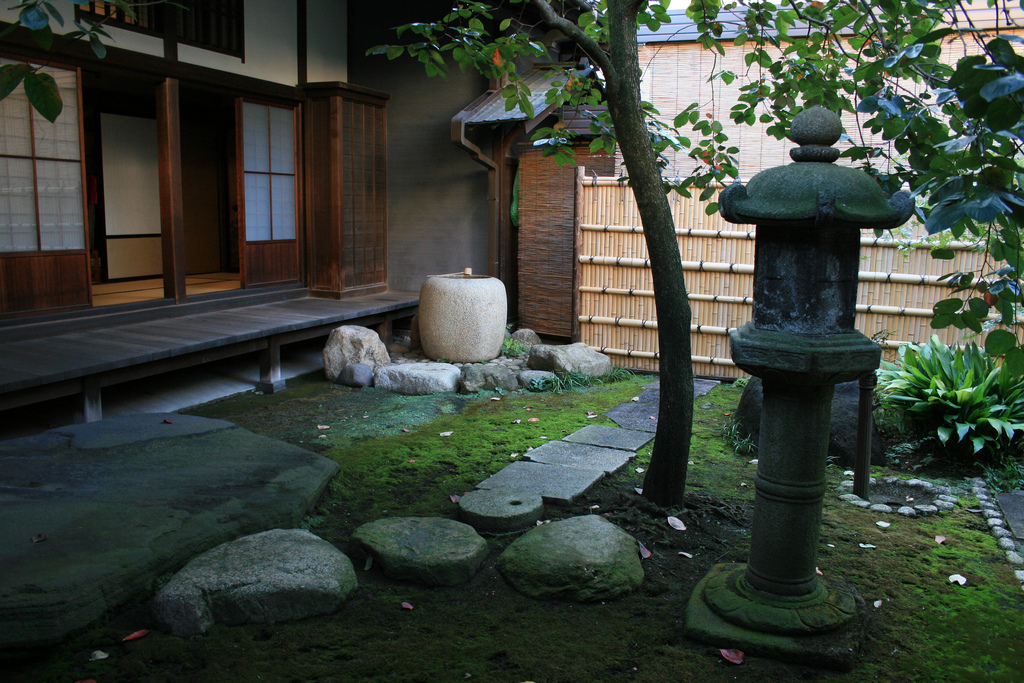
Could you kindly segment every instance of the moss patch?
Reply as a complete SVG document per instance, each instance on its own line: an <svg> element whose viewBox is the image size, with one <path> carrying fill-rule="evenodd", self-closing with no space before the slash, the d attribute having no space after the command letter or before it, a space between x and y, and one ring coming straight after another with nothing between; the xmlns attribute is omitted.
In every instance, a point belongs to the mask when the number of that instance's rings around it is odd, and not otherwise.
<svg viewBox="0 0 1024 683"><path fill-rule="evenodd" d="M546 507L547 519L600 513L651 549L642 586L628 596L601 605L530 599L511 589L494 568L497 556L516 536L489 536L489 557L467 585L429 588L396 582L356 561L360 588L336 615L272 626L214 627L206 636L189 641L156 632L126 644L120 638L150 624L144 600L116 612L111 618L32 660L8 667L3 680L15 683L90 679L111 682L388 681L678 681L901 680L1019 680L1024 639L1024 594L980 518L960 507L952 513L919 520L876 515L827 497L819 553L820 571L855 585L869 605L869 635L853 673L839 674L750 656L740 668L723 661L716 648L682 636L682 613L694 586L713 564L746 560L755 466L732 450L722 433L741 391L723 385L697 400L686 509L659 510L637 495L650 449L570 509ZM651 377L561 394L462 396L402 397L371 390L352 391L332 388L315 376L276 396L245 396L196 409L196 414L227 419L259 433L313 449L339 462L342 472L306 525L349 553L349 535L360 524L384 516L455 515L451 494L462 493L530 448L593 424L612 424L604 418L588 419L636 396ZM688 531L675 531L664 520L670 512L682 518ZM953 572L968 577L967 587L948 583ZM111 655L103 661L87 661L97 648ZM844 478L840 470L828 468L832 486ZM886 530L873 524L879 518L892 523Z"/></svg>

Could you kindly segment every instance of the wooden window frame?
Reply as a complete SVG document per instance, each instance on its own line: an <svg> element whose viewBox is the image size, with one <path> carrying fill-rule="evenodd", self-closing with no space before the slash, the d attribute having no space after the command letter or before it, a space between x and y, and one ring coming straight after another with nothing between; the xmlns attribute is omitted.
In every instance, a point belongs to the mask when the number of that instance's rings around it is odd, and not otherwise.
<svg viewBox="0 0 1024 683"><path fill-rule="evenodd" d="M89 249L89 229L85 164L85 160L81 68L48 62L47 67L72 72L75 76L75 90L77 101L77 120L75 124L78 131L78 160L55 157L38 156L36 152L37 144L35 133L35 113L30 103L25 102L30 111L29 123L31 154L27 156L12 154L0 154L0 158L11 159L26 159L32 161L33 201L36 249L12 250L0 249L0 258L61 254L87 253ZM77 247L42 249L42 227L40 217L39 184L37 165L37 161L50 161L62 163L77 163L80 177L82 222L82 247ZM40 64L0 53L1 58L33 64Z"/></svg>
<svg viewBox="0 0 1024 683"><path fill-rule="evenodd" d="M211 9L209 0L176 0L190 8L183 10L172 5L160 5L138 8L152 12L153 27L141 26L124 17L123 12L105 3L98 3L116 13L105 14L95 11L91 5L87 7L75 6L75 18L79 20L85 19L99 21L108 26L162 38L175 45L186 45L239 58L244 62L245 58L245 16L243 0L220 0L220 10ZM194 11L201 4L205 10L200 18L206 19L215 12L218 17L228 19L233 18L229 32L237 42L237 47L226 46L220 42L202 41L188 35L182 11Z"/></svg>
<svg viewBox="0 0 1024 683"><path fill-rule="evenodd" d="M239 161L237 165L237 192L239 196L240 239L243 244L263 244L297 242L301 233L301 213L302 205L300 200L302 188L300 173L301 160L299 155L300 135L300 117L301 111L299 106L258 100L250 98L240 97L237 101L237 110L238 124L236 136ZM293 162L291 174L245 170L244 121L244 107L245 103L291 111L292 118L292 154ZM272 176L285 176L293 178L294 232L293 237L275 237L273 222L273 194L272 189L269 201L271 219L270 232L270 239L253 240L249 238L248 218L246 204L246 188L245 179L247 174ZM268 115L268 141L270 119Z"/></svg>

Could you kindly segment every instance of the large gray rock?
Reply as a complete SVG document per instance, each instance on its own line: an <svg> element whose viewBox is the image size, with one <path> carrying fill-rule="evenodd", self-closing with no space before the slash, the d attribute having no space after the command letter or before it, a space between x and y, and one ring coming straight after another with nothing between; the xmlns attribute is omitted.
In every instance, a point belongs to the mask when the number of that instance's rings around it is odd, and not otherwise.
<svg viewBox="0 0 1024 683"><path fill-rule="evenodd" d="M527 364L530 369L550 371L560 375L571 372L575 372L594 377L605 375L611 372L612 366L609 357L594 350L584 342L567 345L553 345L539 344L532 347Z"/></svg>
<svg viewBox="0 0 1024 683"><path fill-rule="evenodd" d="M344 367L338 377L337 382L342 385L356 388L360 388L372 385L374 380L374 368L364 363L352 363Z"/></svg>
<svg viewBox="0 0 1024 683"><path fill-rule="evenodd" d="M555 373L549 371L535 370L523 370L518 373L518 378L520 386L525 389L532 390L538 389L545 380L556 377Z"/></svg>
<svg viewBox="0 0 1024 683"><path fill-rule="evenodd" d="M215 623L238 625L249 623L274 623L333 613L358 586L351 560L332 545L307 531L299 529L275 529L240 538L213 548L193 559L158 592L152 603L153 616L161 629L178 636L193 636L203 634Z"/></svg>
<svg viewBox="0 0 1024 683"><path fill-rule="evenodd" d="M583 602L613 599L635 590L644 578L636 540L613 524L598 515L585 515L535 527L511 544L499 557L497 567L508 582L519 591L532 597L568 599Z"/></svg>
<svg viewBox="0 0 1024 683"><path fill-rule="evenodd" d="M343 325L331 331L322 353L325 373L328 380L336 381L344 368L349 364L362 363L370 366L375 369L384 366L390 365L391 361L385 344L374 331L364 327L352 325Z"/></svg>
<svg viewBox="0 0 1024 683"><path fill-rule="evenodd" d="M407 517L403 518L386 518L362 525L353 532L352 540L382 566L386 575L395 579L430 585L456 585L468 581L478 570L486 557L488 550L487 543L471 526L447 518L428 518Z"/></svg>
<svg viewBox="0 0 1024 683"><path fill-rule="evenodd" d="M844 467L853 467L856 455L859 390L857 381L836 384L832 405L832 411L829 441L828 457ZM759 438L759 431L762 408L762 383L760 378L751 377L743 391L735 416L738 421L743 434L747 435L756 443ZM872 425L871 465L885 466L886 462L881 438L876 425Z"/></svg>
<svg viewBox="0 0 1024 683"><path fill-rule="evenodd" d="M500 389L506 391L516 391L519 387L519 380L513 371L502 365L489 363L487 364L469 364L463 366L458 386L461 393L475 393L482 390L491 390Z"/></svg>
<svg viewBox="0 0 1024 683"><path fill-rule="evenodd" d="M148 592L157 577L181 568L188 560L224 542L263 530L295 527L318 498L339 466L334 462L294 446L249 432L227 422L177 414L158 413L134 415L58 428L39 435L0 443L0 603L0 652L57 643L69 633L83 628L130 598ZM46 542L30 543L29 537L39 533L48 535Z"/></svg>
<svg viewBox="0 0 1024 683"><path fill-rule="evenodd" d="M377 388L407 395L423 395L436 393L457 391L461 372L458 367L445 363L409 363L378 368L375 373L375 384Z"/></svg>
<svg viewBox="0 0 1024 683"><path fill-rule="evenodd" d="M535 345L542 343L541 339L535 331L529 328L520 328L511 334L512 338L529 348Z"/></svg>

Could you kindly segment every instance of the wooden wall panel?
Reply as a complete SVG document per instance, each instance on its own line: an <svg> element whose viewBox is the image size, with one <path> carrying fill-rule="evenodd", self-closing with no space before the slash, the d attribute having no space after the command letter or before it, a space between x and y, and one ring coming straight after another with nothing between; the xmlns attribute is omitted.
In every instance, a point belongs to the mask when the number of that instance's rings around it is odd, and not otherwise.
<svg viewBox="0 0 1024 683"><path fill-rule="evenodd" d="M4 255L0 260L0 317L10 317L31 313L54 312L90 306L90 275L88 254L84 251L38 252L29 255Z"/></svg>
<svg viewBox="0 0 1024 683"><path fill-rule="evenodd" d="M309 285L312 295L339 299L355 290L380 289L387 285L386 127L385 99L336 84L313 84L307 88L306 119L306 154Z"/></svg>
<svg viewBox="0 0 1024 683"><path fill-rule="evenodd" d="M294 240L283 240L279 241L253 242L246 243L246 263L250 274L260 273L260 280L247 282L247 287L256 287L280 284L288 284L298 282L299 276L298 242Z"/></svg>

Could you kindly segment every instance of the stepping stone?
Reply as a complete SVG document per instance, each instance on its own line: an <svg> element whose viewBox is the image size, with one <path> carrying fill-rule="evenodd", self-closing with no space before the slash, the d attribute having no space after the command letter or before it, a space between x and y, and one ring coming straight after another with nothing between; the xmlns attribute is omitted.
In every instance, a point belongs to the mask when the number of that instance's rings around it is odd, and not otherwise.
<svg viewBox="0 0 1024 683"><path fill-rule="evenodd" d="M599 470L608 474L612 474L623 467L636 454L631 451L620 450L564 441L551 441L525 454L530 461L578 469Z"/></svg>
<svg viewBox="0 0 1024 683"><path fill-rule="evenodd" d="M656 389L645 389L638 397L638 402L644 404L658 404L660 400L660 390Z"/></svg>
<svg viewBox="0 0 1024 683"><path fill-rule="evenodd" d="M1024 491L1016 491L1008 492L997 494L996 499L1003 512L1005 520L1016 538L1024 540Z"/></svg>
<svg viewBox="0 0 1024 683"><path fill-rule="evenodd" d="M613 599L635 590L643 582L644 574L640 561L637 540L598 515L585 515L535 527L511 544L498 558L497 567L508 582L519 591L532 597L547 599L555 598L587 602Z"/></svg>
<svg viewBox="0 0 1024 683"><path fill-rule="evenodd" d="M709 391L720 383L718 381L712 380L694 379L694 393L695 397L706 395Z"/></svg>
<svg viewBox="0 0 1024 683"><path fill-rule="evenodd" d="M377 520L361 526L353 532L351 539L382 565L385 574L394 579L430 585L457 585L468 581L481 566L488 552L487 542L470 526L450 519L429 517L397 517Z"/></svg>
<svg viewBox="0 0 1024 683"><path fill-rule="evenodd" d="M589 425L565 437L562 441L567 441L623 450L636 451L648 444L653 438L652 434L648 432L596 425Z"/></svg>
<svg viewBox="0 0 1024 683"><path fill-rule="evenodd" d="M657 420L660 407L656 404L632 403L626 403L615 407L607 413L608 417L621 427L648 432L655 432L657 427Z"/></svg>
<svg viewBox="0 0 1024 683"><path fill-rule="evenodd" d="M507 466L477 485L477 489L493 489L501 487L517 488L538 493L546 503L568 505L596 485L604 475L604 471L566 467L533 462L519 461Z"/></svg>
<svg viewBox="0 0 1024 683"><path fill-rule="evenodd" d="M202 635L215 623L238 625L249 623L275 623L333 613L357 587L357 579L350 559L328 542L303 529L275 529L241 538L220 545L192 559L158 592L153 601L153 615L161 629L182 637Z"/></svg>
<svg viewBox="0 0 1024 683"><path fill-rule="evenodd" d="M459 519L479 531L501 533L514 531L534 526L543 514L543 498L537 493L513 488L501 487L493 489L479 489L463 495L459 502Z"/></svg>

